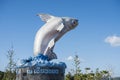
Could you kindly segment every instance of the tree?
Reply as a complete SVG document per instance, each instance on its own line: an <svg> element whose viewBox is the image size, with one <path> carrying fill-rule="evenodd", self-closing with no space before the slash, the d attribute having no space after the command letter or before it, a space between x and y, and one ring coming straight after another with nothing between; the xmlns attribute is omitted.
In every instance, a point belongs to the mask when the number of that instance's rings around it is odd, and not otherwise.
<svg viewBox="0 0 120 80"><path fill-rule="evenodd" d="M87 75L90 69L88 66L87 68L85 68L86 73Z"/></svg>
<svg viewBox="0 0 120 80"><path fill-rule="evenodd" d="M3 80L15 80L16 76L16 68L15 70L16 64L14 60L14 50L12 46L11 49L8 50L7 55L8 60L8 64L6 68L6 73L5 71Z"/></svg>
<svg viewBox="0 0 120 80"><path fill-rule="evenodd" d="M109 71L103 70L99 72L102 74L102 78L104 79L108 79L110 75L109 76Z"/></svg>
<svg viewBox="0 0 120 80"><path fill-rule="evenodd" d="M88 67L85 68L86 73L83 75L86 75L86 80L94 80L94 75L93 71L90 71L92 70Z"/></svg>
<svg viewBox="0 0 120 80"><path fill-rule="evenodd" d="M3 76L4 76L4 72L0 71L0 80L2 80Z"/></svg>
<svg viewBox="0 0 120 80"><path fill-rule="evenodd" d="M109 76L109 71L105 70L99 71L99 68L97 68L95 74L95 79L98 80L103 80L101 79L105 80L108 79L110 75Z"/></svg>
<svg viewBox="0 0 120 80"><path fill-rule="evenodd" d="M80 66L80 60L78 55L75 55L74 60L74 62L75 70L73 70L75 74L74 75L74 80L80 80L80 71L81 73Z"/></svg>
<svg viewBox="0 0 120 80"><path fill-rule="evenodd" d="M79 74L81 72L80 67L80 60L78 55L75 55L74 60L75 71L74 69L75 73L75 74Z"/></svg>
<svg viewBox="0 0 120 80"><path fill-rule="evenodd" d="M97 80L101 80L102 79L102 75L99 70L99 68L97 68L95 74L95 79Z"/></svg>
<svg viewBox="0 0 120 80"><path fill-rule="evenodd" d="M74 58L73 64L74 68L70 70L72 71L72 75L71 72L67 72L69 73L66 75L66 80L82 80L80 78L81 76L80 71L81 73L80 66L80 60L78 55L75 55Z"/></svg>
<svg viewBox="0 0 120 80"><path fill-rule="evenodd" d="M66 76L65 80L74 80L74 79L71 73L69 71L68 74Z"/></svg>
<svg viewBox="0 0 120 80"><path fill-rule="evenodd" d="M66 75L66 80L109 80L107 79L111 76L110 75L109 71L105 70L100 71L98 67L94 73L91 69L92 68L86 67L85 69L86 73L82 73L80 67L80 60L78 55L75 55L74 59L73 63L74 61L74 68L71 70L73 71L72 76L70 72Z"/></svg>

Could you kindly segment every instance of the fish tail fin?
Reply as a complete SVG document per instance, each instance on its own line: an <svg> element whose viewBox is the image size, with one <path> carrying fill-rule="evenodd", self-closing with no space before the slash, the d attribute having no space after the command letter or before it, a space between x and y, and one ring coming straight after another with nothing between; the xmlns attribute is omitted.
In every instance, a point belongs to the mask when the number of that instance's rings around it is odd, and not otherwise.
<svg viewBox="0 0 120 80"><path fill-rule="evenodd" d="M50 52L48 56L48 61L52 60L53 59L57 59L57 55L53 52Z"/></svg>

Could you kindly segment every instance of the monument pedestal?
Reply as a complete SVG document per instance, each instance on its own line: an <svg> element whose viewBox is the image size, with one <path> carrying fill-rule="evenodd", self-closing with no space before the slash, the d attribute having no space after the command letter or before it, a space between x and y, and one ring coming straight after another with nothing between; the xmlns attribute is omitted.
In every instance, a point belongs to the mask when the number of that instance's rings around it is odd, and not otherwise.
<svg viewBox="0 0 120 80"><path fill-rule="evenodd" d="M39 66L33 66L31 67L17 68L17 71L16 80L64 80L65 67L64 69L64 67L54 66L56 67L52 66L53 67L46 66L43 67Z"/></svg>

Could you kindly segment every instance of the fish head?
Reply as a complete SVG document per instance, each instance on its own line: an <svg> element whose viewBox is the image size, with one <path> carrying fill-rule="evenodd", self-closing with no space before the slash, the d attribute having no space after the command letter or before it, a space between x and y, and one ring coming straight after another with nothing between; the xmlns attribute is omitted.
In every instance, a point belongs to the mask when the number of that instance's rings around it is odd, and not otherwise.
<svg viewBox="0 0 120 80"><path fill-rule="evenodd" d="M64 26L66 27L68 31L74 29L78 24L78 19L71 18L67 17L62 17Z"/></svg>
<svg viewBox="0 0 120 80"><path fill-rule="evenodd" d="M59 30L60 32L63 27L66 27L67 32L68 31L74 29L78 24L78 19L67 17L57 17L52 15L46 14L38 14L38 15L42 20L43 21L47 23L48 22L52 23L50 22L54 23L53 22L55 23L56 21L56 24L60 23L59 27L60 26L59 28L60 30ZM62 24L62 27L61 26Z"/></svg>

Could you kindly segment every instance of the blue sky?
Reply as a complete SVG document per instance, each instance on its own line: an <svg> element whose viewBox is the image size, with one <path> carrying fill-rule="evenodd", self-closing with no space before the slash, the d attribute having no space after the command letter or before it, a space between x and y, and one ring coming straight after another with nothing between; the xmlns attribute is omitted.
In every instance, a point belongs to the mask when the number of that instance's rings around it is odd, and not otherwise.
<svg viewBox="0 0 120 80"><path fill-rule="evenodd" d="M5 0L0 0L0 56L0 70L5 70L5 67L8 61L6 57L7 52L10 48L12 44L13 44L15 52L15 58L16 62L19 59L28 58L29 56L33 56L33 48L34 38L37 31L44 24L36 14L41 13L45 13L50 14L55 16L66 17L66 16L76 18L80 21L78 27L64 35L56 44L54 51L58 56L58 61L65 61L68 66L67 70L69 70L72 66L72 57L77 54L82 62L81 61L81 67L82 71L85 67L90 67L93 71L97 68L103 69L107 69L112 70L113 74L113 76L120 76L120 23L120 1L118 0L56 0ZM71 59L67 59L71 57Z"/></svg>

